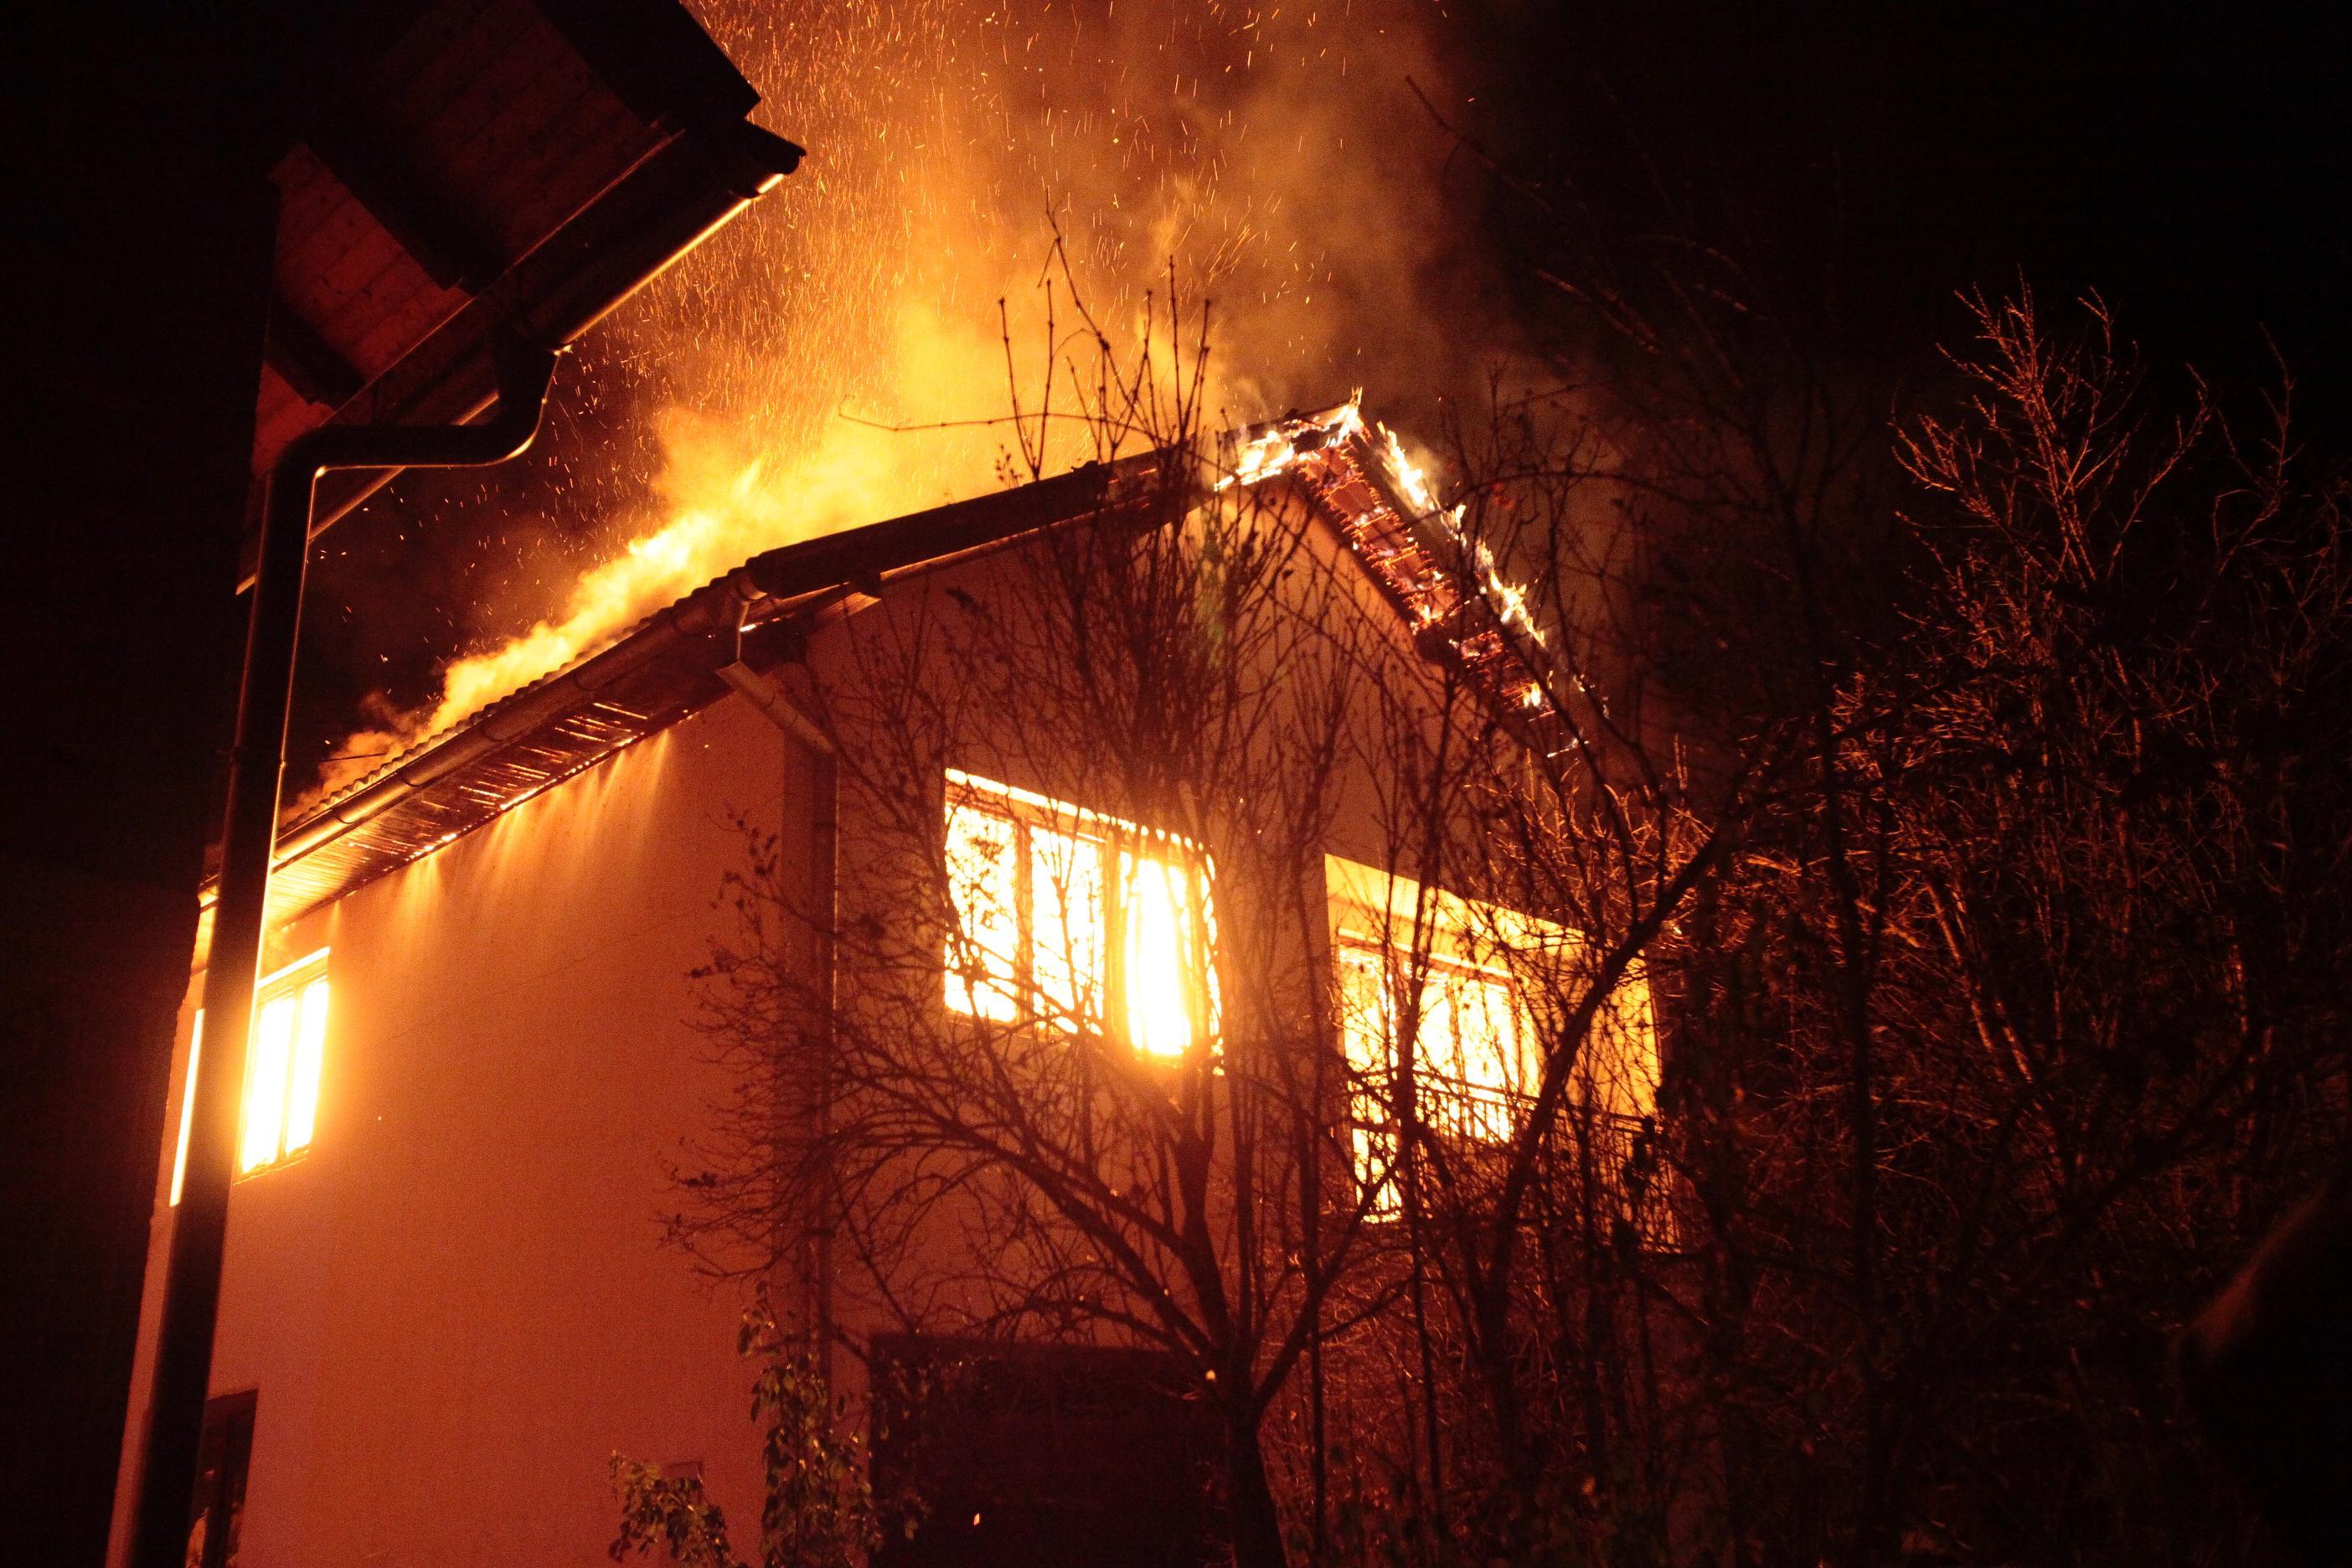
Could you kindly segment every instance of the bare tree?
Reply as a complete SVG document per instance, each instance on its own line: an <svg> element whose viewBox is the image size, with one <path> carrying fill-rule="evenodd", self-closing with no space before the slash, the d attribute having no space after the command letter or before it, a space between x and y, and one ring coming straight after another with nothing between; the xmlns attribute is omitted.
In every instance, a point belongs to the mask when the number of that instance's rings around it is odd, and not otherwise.
<svg viewBox="0 0 2352 1568"><path fill-rule="evenodd" d="M1329 982L1325 852L1343 815L1381 835L1381 801L1421 797L1390 780L1398 734L1418 721L1417 659L1402 629L1305 510L1234 479L1236 454L1204 426L1197 357L1169 390L1151 365L1081 384L1078 413L1116 458L1143 437L1150 455L1102 512L1040 534L981 574L898 589L889 615L852 621L800 670L798 695L837 759L845 879L837 909L813 909L775 843L758 840L737 901L746 925L713 963L710 1028L744 1087L685 1234L716 1255L794 1215L831 1236L837 1277L867 1316L925 1332L1150 1345L1187 1365L1223 1437L1225 1502L1236 1562L1284 1562L1283 1523L1259 1434L1307 1363L1387 1300L1336 1294L1364 1234L1375 1194L1353 1183ZM794 961L791 929L822 930L837 978Z"/></svg>
<svg viewBox="0 0 2352 1568"><path fill-rule="evenodd" d="M1906 667L1907 731L1871 783L1892 805L1898 877L1889 904L1906 936L1887 980L1907 1033L1937 1042L1900 1060L1914 1202L1901 1229L1913 1274L1902 1352L1906 1452L1933 1455L1929 1474L2051 1447L2083 1456L2057 1472L2126 1502L2101 1522L2107 1540L2154 1546L2179 1518L2160 1458L2167 1399L2150 1379L2153 1344L2189 1308L2182 1285L2213 1279L2340 1142L2342 916L2344 683L2352 614L2338 489L2302 477L2282 395L2256 447L2242 447L2200 385L2168 407L2149 392L2095 300L2070 340L2048 332L2029 296L1973 305L1978 341L1956 363L1970 395L1962 415L1916 424L1902 455L1927 496L1914 524L1934 560ZM1960 1422L1928 1424L1953 1365L2006 1340L2019 1361L1992 1388L1953 1391ZM2028 1388L2080 1415L2053 1424L2016 1408ZM2033 1465L2003 1479L2000 1490L2049 1503Z"/></svg>
<svg viewBox="0 0 2352 1568"><path fill-rule="evenodd" d="M1789 1500L1753 1516L1754 1549L1998 1559L2066 1543L2081 1562L2242 1555L2252 1550L2215 1475L2181 1439L2165 1373L2164 1340L2205 1286L2341 1143L2341 693L2347 632L2338 489L2298 473L2279 405L2262 448L2242 448L2198 386L2168 410L2147 388L2095 307L2081 336L2054 340L2024 299L1975 305L1976 344L1954 359L1954 413L1916 420L1898 450L1913 484L1906 622L1857 651L1829 713L1837 763L1755 835L1687 953L1682 1037L1729 1081L1681 1105L1684 1146L1731 1173L1709 1196L1705 1245L1754 1307L1723 1342L1738 1372L1728 1407L1758 1497ZM1831 786L1844 810L1860 921L1839 918L1840 882L1824 874ZM1870 1118L1857 1118L1856 980L1868 1045ZM1854 1288L1853 1226L1872 1228L1870 1290ZM1869 1344L1870 1390L1847 1379L1857 1338ZM1845 1172L1869 1154L1870 1206Z"/></svg>
<svg viewBox="0 0 2352 1568"><path fill-rule="evenodd" d="M1719 257L1625 289L1595 263L1577 295L1608 335L1589 375L1448 431L1449 506L1398 447L1354 523L1316 512L1328 421L1235 438L1207 421L1202 348L1118 372L1084 311L1051 397L1016 412L1012 479L1041 473L1054 430L1082 432L1119 477L1101 508L971 571L906 582L779 672L838 777L839 900L812 900L793 847L756 835L709 987L711 1037L742 1086L679 1234L719 1268L760 1272L813 1235L848 1310L807 1325L1153 1347L1173 1358L1214 1420L1235 1561L1817 1560L2014 1554L2057 1537L2113 1558L2217 1537L2182 1514L2219 1492L2164 1416L2163 1332L2343 1134L2343 1009L2347 581L2339 488L2302 475L2284 420L2248 450L2199 395L2158 419L2105 330L2056 347L2024 301L1977 307L1978 349L1951 362L1948 407L1902 437Z"/></svg>

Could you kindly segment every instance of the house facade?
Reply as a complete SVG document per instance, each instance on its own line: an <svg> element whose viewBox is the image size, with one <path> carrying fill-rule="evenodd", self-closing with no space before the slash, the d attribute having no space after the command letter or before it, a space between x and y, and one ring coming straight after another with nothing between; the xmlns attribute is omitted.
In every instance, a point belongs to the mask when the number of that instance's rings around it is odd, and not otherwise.
<svg viewBox="0 0 2352 1568"><path fill-rule="evenodd" d="M1234 1527L1229 1447L1199 1380L1281 1352L1297 1279L1265 1289L1261 1337L1233 1352L1199 1348L1180 1312L1127 1333L1139 1260L1099 1257L1159 1234L1095 1235L1000 1186L1003 1109L982 1080L1008 1074L1023 1116L1048 1080L1091 1140L1107 1095L1144 1108L1102 1114L1111 1144L1196 1108L1211 1128L1251 1074L1248 1039L1318 1066L1285 1090L1325 1178L1351 1233L1375 1234L1391 1206L1399 1041L1410 1037L1423 1113L1468 1147L1502 1139L1529 1079L1540 1015L1493 944L1573 946L1573 934L1416 879L1395 796L1451 681L1523 726L1543 703L1507 626L1446 591L1415 514L1350 408L1264 431L1171 512L1166 458L1151 454L769 552L319 804L286 828L247 1084L193 1563L603 1562L618 1518L607 1462L616 1452L693 1478L739 1522L759 1518L761 1456L735 1337L749 1280L767 1284L780 1323L818 1336L842 1389L856 1395L887 1368L929 1395L872 1432L877 1489L920 1500L880 1554L891 1562L1199 1562ZM1612 1114L1645 1113L1656 1060L1638 997L1613 1028ZM191 984L158 1178L153 1258L168 1245L199 984ZM1228 493L1243 531L1140 558ZM1107 1213L1142 1191L1096 1150ZM925 1188L931 1143L954 1147L950 1194ZM1184 646L1161 645L1151 606L1182 606ZM927 1096L882 1092L892 1072L937 1081ZM1246 579L1261 596L1246 613L1218 607ZM144 1376L162 1269L151 1266Z"/></svg>

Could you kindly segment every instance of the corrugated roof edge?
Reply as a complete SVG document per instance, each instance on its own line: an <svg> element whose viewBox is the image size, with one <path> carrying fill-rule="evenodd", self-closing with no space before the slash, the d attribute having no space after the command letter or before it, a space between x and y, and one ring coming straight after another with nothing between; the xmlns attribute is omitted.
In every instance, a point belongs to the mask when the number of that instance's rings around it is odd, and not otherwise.
<svg viewBox="0 0 2352 1568"><path fill-rule="evenodd" d="M767 551L631 626L602 647L483 708L331 795L280 831L273 865L287 867L404 799L513 744L625 677L683 645L734 632L746 611L761 603L781 605L919 567L1123 503L1164 461L1155 451L1112 464L1092 464L1055 478Z"/></svg>
<svg viewBox="0 0 2352 1568"><path fill-rule="evenodd" d="M734 635L753 614L764 624L1037 531L1134 504L1168 465L1164 449L763 552L629 626L598 649L496 700L332 794L281 829L272 866L285 872L331 845L338 853L273 894L274 923L318 907L474 830L516 805L566 781L724 694L721 682L698 694L697 678L736 657ZM1399 518L1407 515L1379 471L1378 454L1360 437L1315 450L1325 463L1338 458ZM1413 610L1371 561L1362 564L1409 624L1417 624ZM1336 500L1317 482L1306 491L1320 511ZM1361 550L1336 512L1328 518L1353 554ZM691 670L664 661L682 650Z"/></svg>

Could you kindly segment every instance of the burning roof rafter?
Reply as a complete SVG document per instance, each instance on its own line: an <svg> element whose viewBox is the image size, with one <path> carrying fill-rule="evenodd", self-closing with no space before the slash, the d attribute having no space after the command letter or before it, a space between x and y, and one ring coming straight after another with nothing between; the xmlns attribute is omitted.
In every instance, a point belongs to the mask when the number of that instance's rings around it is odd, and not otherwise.
<svg viewBox="0 0 2352 1568"><path fill-rule="evenodd" d="M1464 505L1445 506L1393 430L1363 418L1357 398L1333 409L1275 422L1237 443L1226 486L1286 476L1311 496L1423 639L1453 658L1475 687L1525 720L1548 717L1553 710L1540 672L1549 665L1549 639L1535 620L1527 591L1507 575L1486 543L1468 531Z"/></svg>

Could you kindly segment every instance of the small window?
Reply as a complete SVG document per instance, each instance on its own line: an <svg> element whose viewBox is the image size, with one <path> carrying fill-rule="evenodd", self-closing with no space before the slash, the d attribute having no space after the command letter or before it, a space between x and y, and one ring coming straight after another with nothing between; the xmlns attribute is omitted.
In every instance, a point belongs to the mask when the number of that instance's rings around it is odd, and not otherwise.
<svg viewBox="0 0 2352 1568"><path fill-rule="evenodd" d="M1107 1020L1120 1020L1124 1039L1147 1057L1181 1058L1215 1031L1215 984L1210 955L1213 929L1206 856L1186 840L950 769L946 799L945 857L952 925L945 944L945 1000L953 1012L1002 1023L1035 1023L1072 1032L1105 1030Z"/></svg>
<svg viewBox="0 0 2352 1568"><path fill-rule="evenodd" d="M1547 975L1570 986L1581 939L1566 928L1503 908L1438 890L1334 856L1327 858L1342 1043L1353 1087L1349 1114L1356 1173L1378 1212L1393 1212L1398 1117L1408 1113L1439 1138L1467 1145L1496 1145L1511 1139L1542 1082ZM1637 971L1625 977L1597 1021L1569 1089L1613 1143L1629 1142L1654 1112L1658 1066L1646 984ZM1412 1019L1411 1072L1402 1072L1405 1018Z"/></svg>
<svg viewBox="0 0 2352 1568"><path fill-rule="evenodd" d="M328 950L321 949L262 978L257 988L237 1141L236 1169L240 1177L283 1163L304 1152L312 1141L322 1071L329 1005ZM171 1193L171 1203L179 1204L184 1178L197 1070L203 1045L205 1016L200 1009L194 1020L184 1081Z"/></svg>

